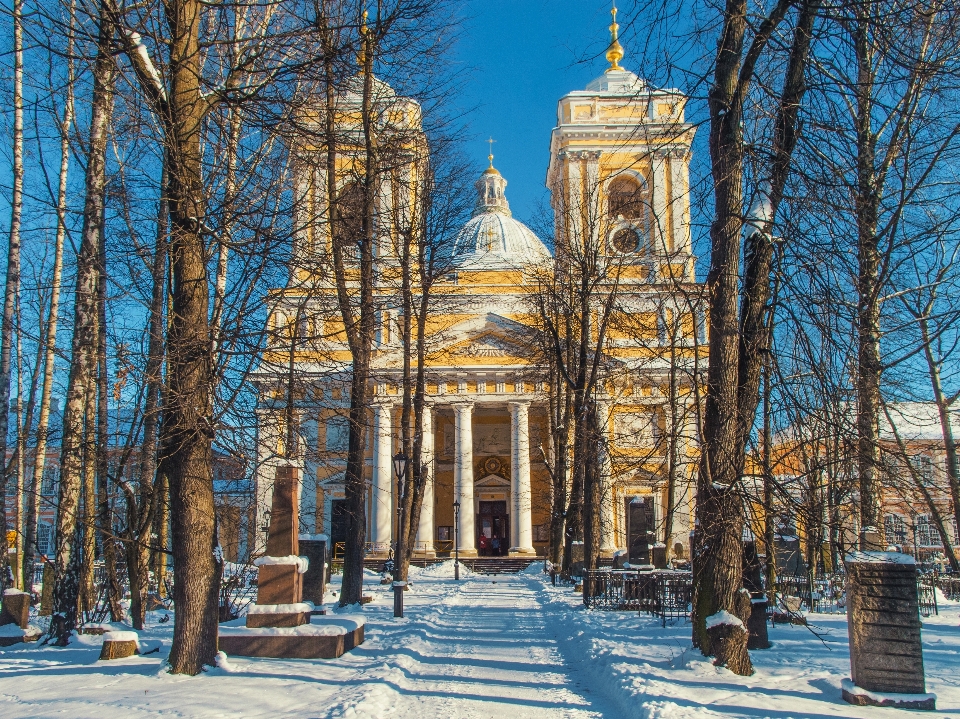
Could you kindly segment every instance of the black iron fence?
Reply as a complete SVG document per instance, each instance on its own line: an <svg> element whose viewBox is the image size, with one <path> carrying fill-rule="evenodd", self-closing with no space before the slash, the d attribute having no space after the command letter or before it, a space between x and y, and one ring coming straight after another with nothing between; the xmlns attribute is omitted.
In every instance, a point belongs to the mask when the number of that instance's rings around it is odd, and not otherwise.
<svg viewBox="0 0 960 719"><path fill-rule="evenodd" d="M936 585L947 599L955 601L960 601L960 577L956 576L948 576L938 575L935 581Z"/></svg>
<svg viewBox="0 0 960 719"><path fill-rule="evenodd" d="M584 604L590 608L608 610L629 610L646 612L660 617L665 624L667 619L689 617L692 594L692 573L682 571L659 571L645 572L598 570L588 570L583 578Z"/></svg>
<svg viewBox="0 0 960 719"><path fill-rule="evenodd" d="M819 613L845 613L845 576L842 572L817 576L797 575L782 575L777 578L777 590L778 610L786 610L791 613L797 613L804 610ZM917 575L918 602L920 615L925 617L938 614L938 608L935 588L940 588L947 597L952 599L943 586L950 586L951 590L957 592L956 596L960 600L960 580L938 576L935 572Z"/></svg>

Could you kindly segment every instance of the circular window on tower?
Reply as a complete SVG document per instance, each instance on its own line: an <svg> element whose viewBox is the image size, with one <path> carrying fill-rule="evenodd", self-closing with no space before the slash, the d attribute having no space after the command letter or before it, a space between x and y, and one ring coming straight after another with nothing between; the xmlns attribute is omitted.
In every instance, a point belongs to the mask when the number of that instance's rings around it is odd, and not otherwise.
<svg viewBox="0 0 960 719"><path fill-rule="evenodd" d="M616 231L612 237L611 243L613 248L618 252L626 254L639 252L640 248L640 235L634 228L626 227Z"/></svg>

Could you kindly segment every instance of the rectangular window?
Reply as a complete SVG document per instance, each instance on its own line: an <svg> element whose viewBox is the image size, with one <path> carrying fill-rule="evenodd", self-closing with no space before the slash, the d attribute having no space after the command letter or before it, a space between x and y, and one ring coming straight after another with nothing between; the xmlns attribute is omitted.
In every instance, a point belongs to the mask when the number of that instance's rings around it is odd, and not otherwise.
<svg viewBox="0 0 960 719"><path fill-rule="evenodd" d="M37 552L40 554L50 554L51 525L41 522L38 524L37 535Z"/></svg>
<svg viewBox="0 0 960 719"><path fill-rule="evenodd" d="M329 452L347 452L349 439L349 422L348 418L339 416L329 418L326 422L326 428L325 449Z"/></svg>
<svg viewBox="0 0 960 719"><path fill-rule="evenodd" d="M907 526L905 520L899 515L893 514L889 514L884 517L885 532L888 544L903 544L907 542Z"/></svg>
<svg viewBox="0 0 960 719"><path fill-rule="evenodd" d="M933 463L931 457L927 455L916 455L910 458L910 462L923 484L928 486L932 484L933 480Z"/></svg>
<svg viewBox="0 0 960 719"><path fill-rule="evenodd" d="M58 467L46 466L44 469L41 485L41 495L46 496L55 495L58 481Z"/></svg>
<svg viewBox="0 0 960 719"><path fill-rule="evenodd" d="M936 527L930 520L929 516L924 514L917 517L915 527L918 547L942 547L941 539Z"/></svg>

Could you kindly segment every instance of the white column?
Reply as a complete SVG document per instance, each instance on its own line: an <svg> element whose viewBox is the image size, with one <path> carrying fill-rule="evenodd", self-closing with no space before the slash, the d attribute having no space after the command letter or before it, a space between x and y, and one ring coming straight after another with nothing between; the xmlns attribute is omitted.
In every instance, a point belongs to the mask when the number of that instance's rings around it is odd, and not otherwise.
<svg viewBox="0 0 960 719"><path fill-rule="evenodd" d="M529 423L529 402L510 402L512 438L511 451L512 504L513 514L511 525L517 528L511 531L511 538L513 545L510 549L510 553L535 554L532 539L532 506L530 468Z"/></svg>
<svg viewBox="0 0 960 719"><path fill-rule="evenodd" d="M460 502L458 547L461 554L476 555L476 535L475 524L473 458L472 449L472 417L473 403L462 402L453 404L455 412L455 461L454 466L455 500Z"/></svg>
<svg viewBox="0 0 960 719"><path fill-rule="evenodd" d="M597 420L600 433L605 441L601 444L600 453L600 488L602 521L601 526L601 553L611 555L617 549L614 520L614 493L612 481L612 466L608 446L612 439L610 427L611 407L610 401L598 401L597 406Z"/></svg>
<svg viewBox="0 0 960 719"><path fill-rule="evenodd" d="M426 544L426 555L435 556L434 537L435 533L434 508L434 437L432 417L432 408L424 405L422 415L422 436L421 459L425 473L423 497L417 536L418 545L417 550Z"/></svg>
<svg viewBox="0 0 960 719"><path fill-rule="evenodd" d="M391 404L383 402L374 404L374 462L373 469L371 542L375 545L375 551L387 551L392 538L393 490L392 451Z"/></svg>

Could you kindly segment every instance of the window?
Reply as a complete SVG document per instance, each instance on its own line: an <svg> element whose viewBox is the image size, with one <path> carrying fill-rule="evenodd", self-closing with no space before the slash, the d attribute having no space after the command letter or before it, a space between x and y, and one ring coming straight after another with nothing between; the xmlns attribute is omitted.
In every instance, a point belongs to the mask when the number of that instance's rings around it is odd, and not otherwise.
<svg viewBox="0 0 960 719"><path fill-rule="evenodd" d="M929 515L917 515L915 526L916 540L917 546L922 547L942 547L941 539L936 527L930 520Z"/></svg>
<svg viewBox="0 0 960 719"><path fill-rule="evenodd" d="M347 417L334 416L328 419L326 423L326 430L325 449L329 452L344 452L348 451L349 432L349 422Z"/></svg>
<svg viewBox="0 0 960 719"><path fill-rule="evenodd" d="M53 496L56 492L58 480L58 467L46 466L44 469L41 485L41 495L46 496Z"/></svg>
<svg viewBox="0 0 960 719"><path fill-rule="evenodd" d="M338 231L335 240L343 250L344 259L358 260L360 256L360 248L365 240L363 228L365 199L363 186L357 182L346 185L341 189L337 201L337 211L339 215Z"/></svg>
<svg viewBox="0 0 960 719"><path fill-rule="evenodd" d="M645 217L647 204L643 185L630 178L624 177L613 180L608 187L608 215L610 219L641 219Z"/></svg>
<svg viewBox="0 0 960 719"><path fill-rule="evenodd" d="M887 542L889 544L895 544L902 545L907 542L907 526L905 520L900 515L892 514L887 514L884 519L884 525Z"/></svg>
<svg viewBox="0 0 960 719"><path fill-rule="evenodd" d="M38 523L37 536L37 552L40 554L50 554L51 525L43 522Z"/></svg>
<svg viewBox="0 0 960 719"><path fill-rule="evenodd" d="M933 463L931 457L927 455L915 455L909 460L913 468L924 485L930 485L933 481Z"/></svg>

